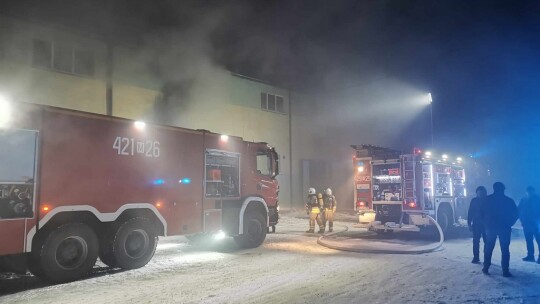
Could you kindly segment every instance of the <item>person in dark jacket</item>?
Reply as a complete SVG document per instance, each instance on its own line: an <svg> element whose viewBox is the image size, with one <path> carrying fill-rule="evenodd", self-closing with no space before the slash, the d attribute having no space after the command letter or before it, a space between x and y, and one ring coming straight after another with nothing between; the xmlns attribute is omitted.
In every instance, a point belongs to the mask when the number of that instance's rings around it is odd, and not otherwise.
<svg viewBox="0 0 540 304"><path fill-rule="evenodd" d="M504 194L505 188L504 183L497 182L493 184L494 193L488 196L485 202L481 207L482 218L486 232L486 243L484 247L484 266L482 270L485 275L489 274L489 268L491 264L491 260L496 241L498 236L501 250L501 264L504 277L511 277L512 275L509 270L510 253L509 249L511 237L511 228L515 223L519 217L517 207L514 201Z"/></svg>
<svg viewBox="0 0 540 304"><path fill-rule="evenodd" d="M485 247L486 242L486 238L484 226L481 215L481 205L485 202L487 195L487 191L485 187L479 186L476 190L476 197L472 199L469 206L468 215L468 225L469 229L473 234L473 258L472 263L479 264L480 262L479 257L479 253L480 239L481 237Z"/></svg>
<svg viewBox="0 0 540 304"><path fill-rule="evenodd" d="M523 261L535 262L534 251L534 240L535 238L540 251L540 235L538 226L540 221L540 197L535 194L535 189L529 185L526 190L526 195L520 202L518 207L519 211L520 220L522 224L527 247L527 256L523 258ZM540 253L537 261L540 265Z"/></svg>

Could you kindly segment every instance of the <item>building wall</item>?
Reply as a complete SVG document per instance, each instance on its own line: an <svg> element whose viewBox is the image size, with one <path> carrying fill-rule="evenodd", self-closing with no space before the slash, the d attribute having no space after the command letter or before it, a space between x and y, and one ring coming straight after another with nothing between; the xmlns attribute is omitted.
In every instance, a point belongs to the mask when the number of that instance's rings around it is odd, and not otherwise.
<svg viewBox="0 0 540 304"><path fill-rule="evenodd" d="M85 36L69 30L29 23L9 18L0 17L0 93L15 101L27 102L54 106L102 114L106 114L106 90L107 48L106 44L97 38ZM121 46L114 48L115 59L113 85L113 115L117 116L137 119L147 115L153 104L160 95L159 86L150 82L143 86L141 81L131 81L124 70L129 70L138 65L137 61L128 62L119 58L129 58L129 49ZM65 44L78 49L90 51L93 55L94 71L91 76L58 71L52 68L38 67L33 62L33 44L36 39L57 44Z"/></svg>
<svg viewBox="0 0 540 304"><path fill-rule="evenodd" d="M15 101L35 103L102 114L106 114L107 61L107 46L102 40L65 29L39 25L8 18L0 17L0 93ZM289 90L270 85L260 81L233 74L220 68L216 68L197 76L196 82L189 90L188 99L178 98L172 101L173 125L194 129L204 129L219 133L239 136L249 141L266 142L275 147L280 156L280 204L285 207L291 206L290 192L291 174L289 150L290 146L289 127ZM162 97L160 90L165 82L153 76L145 64L149 59L136 49L125 46L114 45L113 70L113 115L133 119L146 119L152 117L156 103ZM78 75L58 71L51 68L36 67L33 63L33 44L35 39L57 43L66 43L92 51L94 56L94 71L92 75ZM261 92L283 97L283 113L274 112L261 109ZM155 122L164 123L154 116Z"/></svg>
<svg viewBox="0 0 540 304"><path fill-rule="evenodd" d="M190 97L173 99L170 111L175 113L174 125L194 129L205 129L213 132L242 137L245 141L266 142L275 148L280 156L280 172L278 179L280 186L280 204L285 207L290 206L290 160L289 149L290 145L289 130L289 94L288 90L236 75L224 70L215 70L207 77L202 77L196 81L187 94L181 95ZM271 112L261 109L261 92L280 96L284 98L284 113Z"/></svg>
<svg viewBox="0 0 540 304"><path fill-rule="evenodd" d="M290 91L286 89L231 75L230 88L230 109L232 113L236 113L237 118L232 120L240 122L237 126L237 130L244 139L257 142L266 142L275 147L280 157L280 172L278 179L280 186L280 193L279 198L282 206L287 207L291 206L290 180L291 182L290 154L289 117L289 105ZM283 97L284 103L284 113L271 112L261 109L261 92Z"/></svg>

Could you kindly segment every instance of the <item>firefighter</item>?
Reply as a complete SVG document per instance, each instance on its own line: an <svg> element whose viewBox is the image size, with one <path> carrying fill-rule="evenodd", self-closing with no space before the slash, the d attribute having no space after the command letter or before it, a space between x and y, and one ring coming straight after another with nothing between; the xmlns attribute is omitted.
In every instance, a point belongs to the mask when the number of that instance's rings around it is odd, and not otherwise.
<svg viewBox="0 0 540 304"><path fill-rule="evenodd" d="M308 188L308 201L305 206L307 210L309 217L309 230L305 231L308 233L314 233L315 225L316 221L319 226L319 233L324 233L324 228L322 220L322 213L321 215L322 208L322 204L319 203L316 192L315 188Z"/></svg>
<svg viewBox="0 0 540 304"><path fill-rule="evenodd" d="M482 239L485 247L486 241L486 237L484 225L482 221L481 212L481 205L485 202L487 195L487 191L485 187L479 186L476 190L476 197L471 200L468 211L468 225L469 229L473 234L473 258L472 263L476 264L480 263L479 257L479 253L480 239Z"/></svg>
<svg viewBox="0 0 540 304"><path fill-rule="evenodd" d="M486 233L486 243L484 247L484 265L482 272L488 276L491 263L492 254L496 243L498 237L501 250L501 264L504 277L513 277L509 270L510 252L509 250L511 238L511 228L515 223L519 216L517 207L514 201L504 194L505 188L504 183L497 182L493 184L494 193L487 197L485 203L481 205L481 213Z"/></svg>
<svg viewBox="0 0 540 304"><path fill-rule="evenodd" d="M326 227L326 223L328 220L328 232L333 232L333 228L334 214L336 210L337 204L336 199L334 195L332 195L332 190L329 188L327 188L323 197L324 219L323 227L325 228Z"/></svg>
<svg viewBox="0 0 540 304"><path fill-rule="evenodd" d="M527 246L527 256L523 258L523 261L531 262L535 262L534 249L534 240L535 238L540 250L540 235L538 226L540 223L540 197L535 194L535 189L529 185L526 190L526 195L520 202L518 206L520 217ZM540 265L540 253L537 261Z"/></svg>

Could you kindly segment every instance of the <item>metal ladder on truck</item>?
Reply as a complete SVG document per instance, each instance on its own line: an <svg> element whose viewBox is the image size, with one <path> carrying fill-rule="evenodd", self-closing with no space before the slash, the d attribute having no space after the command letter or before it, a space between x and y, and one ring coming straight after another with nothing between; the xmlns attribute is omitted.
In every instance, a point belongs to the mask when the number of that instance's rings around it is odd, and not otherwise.
<svg viewBox="0 0 540 304"><path fill-rule="evenodd" d="M409 203L414 202L414 204L418 204L416 197L416 168L415 164L416 164L414 155L403 155L402 158L403 185L403 208L405 208ZM401 222L402 221L405 213L405 210L403 210Z"/></svg>

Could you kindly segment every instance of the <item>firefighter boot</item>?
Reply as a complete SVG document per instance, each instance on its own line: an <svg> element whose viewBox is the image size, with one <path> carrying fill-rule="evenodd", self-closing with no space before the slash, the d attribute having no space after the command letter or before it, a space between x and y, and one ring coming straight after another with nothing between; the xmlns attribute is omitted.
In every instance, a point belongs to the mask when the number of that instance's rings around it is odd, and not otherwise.
<svg viewBox="0 0 540 304"><path fill-rule="evenodd" d="M312 212L310 212L309 226L309 230L305 232L310 233L314 233L315 227L315 223L317 222L318 224L319 220L318 220L319 218L318 213Z"/></svg>
<svg viewBox="0 0 540 304"><path fill-rule="evenodd" d="M324 224L320 224L322 225L319 225L319 229L318 233L321 234L323 234L325 232L325 228L326 228Z"/></svg>
<svg viewBox="0 0 540 304"><path fill-rule="evenodd" d="M308 233L314 233L314 228L315 224L314 226L315 222L314 224L315 221L310 220L309 223L309 229L305 232Z"/></svg>
<svg viewBox="0 0 540 304"><path fill-rule="evenodd" d="M325 231L325 227L324 216L323 214L319 214L318 218L317 216L317 221L319 226L319 230L318 232L319 234L323 234Z"/></svg>
<svg viewBox="0 0 540 304"><path fill-rule="evenodd" d="M334 215L334 211L330 209L325 212L326 218L327 222L328 220L328 225L329 229L328 232L333 232L333 225Z"/></svg>

